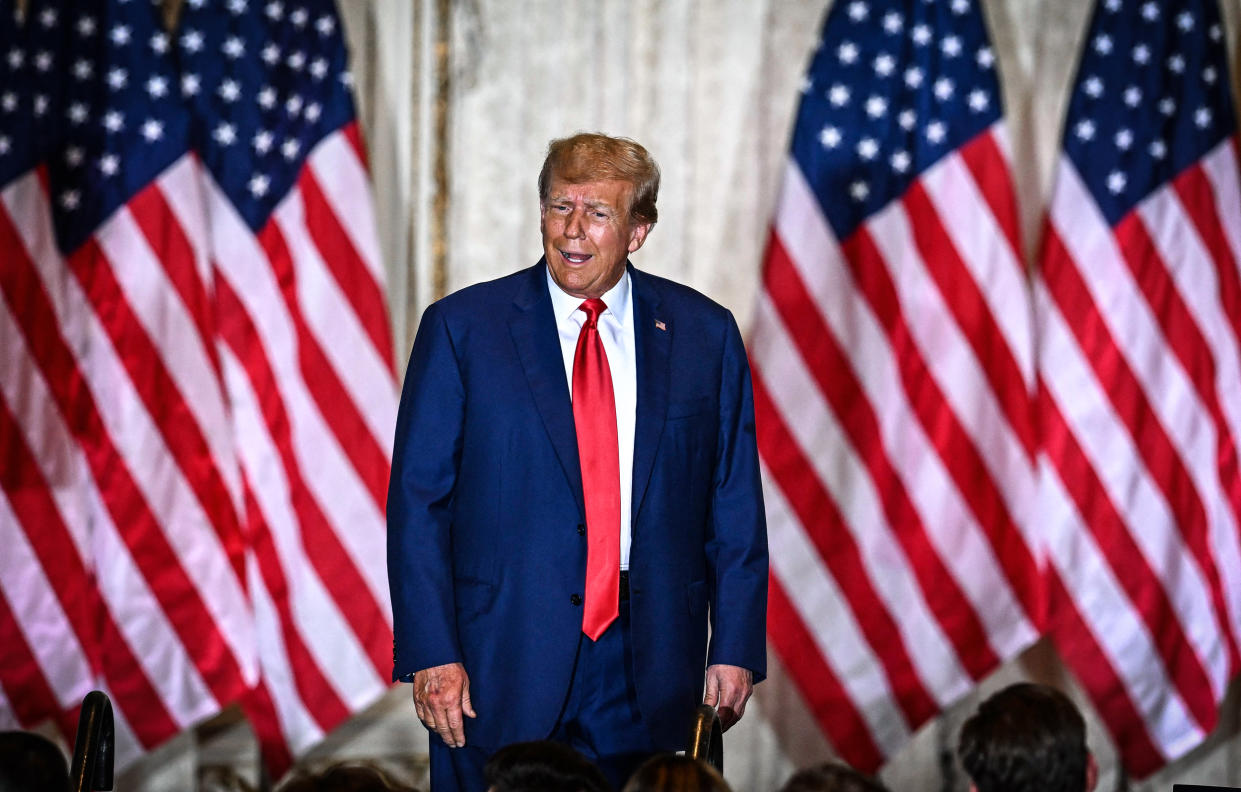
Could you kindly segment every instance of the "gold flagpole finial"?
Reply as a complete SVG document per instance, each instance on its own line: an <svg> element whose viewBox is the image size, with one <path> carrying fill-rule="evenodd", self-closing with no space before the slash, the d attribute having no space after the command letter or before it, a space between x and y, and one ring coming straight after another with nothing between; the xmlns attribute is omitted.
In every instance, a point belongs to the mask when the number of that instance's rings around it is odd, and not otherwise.
<svg viewBox="0 0 1241 792"><path fill-rule="evenodd" d="M174 32L178 26L184 0L162 0L162 12L164 27L170 33Z"/></svg>

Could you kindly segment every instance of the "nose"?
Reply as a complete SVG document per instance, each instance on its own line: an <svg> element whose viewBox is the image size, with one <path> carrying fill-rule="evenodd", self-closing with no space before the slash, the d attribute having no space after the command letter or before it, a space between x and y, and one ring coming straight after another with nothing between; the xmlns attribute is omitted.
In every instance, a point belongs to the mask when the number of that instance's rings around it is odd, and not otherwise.
<svg viewBox="0 0 1241 792"><path fill-rule="evenodd" d="M566 220L565 229L564 233L566 237L575 239L584 237L584 210L579 207L575 207L571 212Z"/></svg>

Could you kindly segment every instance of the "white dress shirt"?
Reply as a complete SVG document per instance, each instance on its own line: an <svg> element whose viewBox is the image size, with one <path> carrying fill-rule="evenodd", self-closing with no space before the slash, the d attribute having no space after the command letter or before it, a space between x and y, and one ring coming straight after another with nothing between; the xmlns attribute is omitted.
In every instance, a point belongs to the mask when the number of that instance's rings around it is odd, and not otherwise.
<svg viewBox="0 0 1241 792"><path fill-rule="evenodd" d="M631 540L631 513L632 475L636 412L636 350L630 276L626 271L616 285L600 297L607 307L598 319L598 329L608 361L613 386L617 420L620 482L620 569L628 569ZM579 308L585 300L565 293L547 273L547 281L557 327L569 389L572 395L572 373L576 347L587 314Z"/></svg>

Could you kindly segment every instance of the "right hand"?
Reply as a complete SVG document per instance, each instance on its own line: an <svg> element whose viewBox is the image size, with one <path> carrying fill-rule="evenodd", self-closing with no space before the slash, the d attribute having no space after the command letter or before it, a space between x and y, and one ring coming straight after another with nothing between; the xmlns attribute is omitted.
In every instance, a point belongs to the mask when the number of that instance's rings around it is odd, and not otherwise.
<svg viewBox="0 0 1241 792"><path fill-rule="evenodd" d="M465 745L463 716L476 717L470 701L468 676L462 663L451 663L417 671L414 676L413 689L413 698L417 715L428 728L438 734L449 747L461 747Z"/></svg>

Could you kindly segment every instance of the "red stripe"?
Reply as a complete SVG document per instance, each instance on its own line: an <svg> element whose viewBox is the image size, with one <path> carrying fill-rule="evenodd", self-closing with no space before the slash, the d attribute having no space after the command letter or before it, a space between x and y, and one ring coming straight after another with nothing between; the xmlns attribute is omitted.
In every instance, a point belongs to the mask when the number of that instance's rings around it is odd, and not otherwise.
<svg viewBox="0 0 1241 792"><path fill-rule="evenodd" d="M237 663L180 562L107 431L89 389L84 386L73 355L59 333L49 331L59 325L54 310L42 292L33 264L23 255L10 255L0 285L10 303L23 305L17 316L32 354L39 363L54 400L71 433L80 444L117 530L196 666L218 701L232 701L245 688ZM6 216L0 224L0 249L22 251L21 242Z"/></svg>
<svg viewBox="0 0 1241 792"><path fill-rule="evenodd" d="M1163 494L1178 525L1194 523L1201 527L1205 521L1205 514L1189 476L1138 382L1112 337L1111 332L1091 297L1056 228L1048 226L1043 261L1043 276L1048 290L1063 316L1074 317L1069 327L1118 418L1125 424L1150 478ZM1185 696L1199 725L1214 717L1214 704L1212 700L1201 701Z"/></svg>
<svg viewBox="0 0 1241 792"><path fill-rule="evenodd" d="M152 746L178 733L180 729L160 698L93 584L94 574L86 569L32 452L21 433L18 421L4 400L0 398L0 447L5 451L4 464L22 470L28 485L17 489L6 489L6 497L72 629L92 671L102 674L115 694L118 708L129 713L142 715L134 725L136 737L147 746ZM4 213L0 211L0 244L7 242L3 230L9 227ZM65 713L58 707L40 713L45 716L60 717ZM53 325L42 330L48 335L59 335ZM0 644L9 644L8 639L0 635ZM25 725L32 725L34 721L23 718Z"/></svg>
<svg viewBox="0 0 1241 792"><path fill-rule="evenodd" d="M339 379L305 320L298 300L296 283L297 275L289 249L277 224L271 221L257 236L278 283L296 333L298 360L303 379L324 420L367 489L380 513L385 513L388 477L390 472L388 458L374 438L352 398Z"/></svg>
<svg viewBox="0 0 1241 792"><path fill-rule="evenodd" d="M851 765L871 773L881 765L885 757L871 736L869 727L835 674L827 664L777 578L770 577L768 597L768 631L772 644L815 719L841 756Z"/></svg>
<svg viewBox="0 0 1241 792"><path fill-rule="evenodd" d="M157 184L153 183L135 195L128 203L128 208L135 222L157 256L172 286L181 299L203 342L203 347L217 379L220 375L218 356L214 343L215 333L210 298L198 270L195 251L184 230Z"/></svg>
<svg viewBox="0 0 1241 792"><path fill-rule="evenodd" d="M911 502L904 483L886 454L876 414L854 374L850 358L844 353L803 284L777 233L771 234L764 272L764 287L788 327L800 328L792 339L869 474L882 504L887 524L903 548L929 606L968 672L977 680L999 664L980 618L929 540L920 514Z"/></svg>
<svg viewBox="0 0 1241 792"><path fill-rule="evenodd" d="M291 504L301 530L304 549L314 569L359 640L381 678L386 679L391 660L387 653L392 633L379 607L304 480L293 448L291 419L285 407L277 381L257 332L243 305L225 278L216 281L217 316L220 334L245 370L280 458L288 484Z"/></svg>
<svg viewBox="0 0 1241 792"><path fill-rule="evenodd" d="M957 155L961 158L983 196L1007 241L1013 256L1019 266L1023 259L1018 210L1010 172L1010 165L1000 149L992 127L957 150Z"/></svg>
<svg viewBox="0 0 1241 792"><path fill-rule="evenodd" d="M369 166L366 149L359 124L354 120L342 127L340 131L346 138L358 159L363 169L369 171Z"/></svg>
<svg viewBox="0 0 1241 792"><path fill-rule="evenodd" d="M0 589L0 684L19 724L29 730L49 718L55 720L65 735L71 737L74 733L71 721L61 706L25 636L19 627L16 617L4 593Z"/></svg>
<svg viewBox="0 0 1241 792"><path fill-rule="evenodd" d="M338 697L302 638L292 610L288 583L275 548L270 529L262 514L247 480L245 490L247 525L251 532L253 550L267 591L275 607L285 650L300 698L320 728L328 732L350 715L347 705Z"/></svg>
<svg viewBox="0 0 1241 792"><path fill-rule="evenodd" d="M902 314L898 297L885 262L865 225L842 245L846 261L859 290L863 293L885 331L898 366L906 398L960 493L969 505L979 527L987 538L1028 618L1035 621L1040 615L1040 583L1036 565L978 448L951 408L922 357L912 332Z"/></svg>
<svg viewBox="0 0 1241 792"><path fill-rule="evenodd" d="M1077 604L1056 571L1049 568L1047 575L1049 610L1056 617L1050 633L1061 655L1083 685L1118 746L1125 767L1139 778L1150 774L1163 765L1166 759L1145 728L1145 721L1130 697L1127 689L1077 608Z"/></svg>
<svg viewBox="0 0 1241 792"><path fill-rule="evenodd" d="M1187 701L1211 702L1214 710L1210 679L1187 635L1169 596L1116 509L1104 485L1079 445L1050 394L1044 388L1042 395L1045 454L1055 467L1059 479L1069 495L1115 578L1140 616L1156 649L1160 664Z"/></svg>
<svg viewBox="0 0 1241 792"><path fill-rule="evenodd" d="M939 710L918 676L898 628L886 605L875 590L854 538L845 525L837 506L799 450L782 417L769 395L760 370L755 367L753 381L758 447L772 478L786 495L790 506L856 615L860 629L882 665L898 703L910 724L915 727L929 719Z"/></svg>
<svg viewBox="0 0 1241 792"><path fill-rule="evenodd" d="M1218 472L1227 472L1229 477L1218 479L1223 483L1231 482L1235 491L1237 471L1237 455L1216 391L1216 367L1211 350L1192 312L1186 305L1139 214L1133 212L1122 219L1114 230L1121 253L1159 326L1164 340L1173 351L1211 415L1216 435L1215 461ZM1217 619L1229 653L1230 666L1236 668L1241 660L1226 618L1228 611L1221 579L1210 544L1205 509L1200 520L1183 519L1179 511L1177 523L1182 526L1182 535L1209 585ZM1229 504L1234 519L1241 517L1241 503ZM1186 262L1178 261L1175 265L1184 266Z"/></svg>
<svg viewBox="0 0 1241 792"><path fill-rule="evenodd" d="M242 704L257 737L265 768L271 778L280 778L292 766L293 758L284 735L280 730L279 721L270 691L265 684L261 683L247 691Z"/></svg>
<svg viewBox="0 0 1241 792"><path fill-rule="evenodd" d="M909 218L912 235L922 261L961 331L961 336L970 346L1010 427L1026 453L1028 463L1033 464L1037 443L1033 427L1031 395L1003 332L992 313L980 286L962 259L921 182L915 180L901 200Z"/></svg>
<svg viewBox="0 0 1241 792"><path fill-rule="evenodd" d="M305 228L338 286L349 302L360 323L395 382L393 343L385 297L381 286L354 247L348 235L322 191L311 168L304 168L299 183L305 209Z"/></svg>

